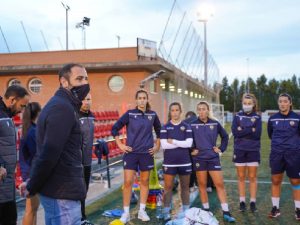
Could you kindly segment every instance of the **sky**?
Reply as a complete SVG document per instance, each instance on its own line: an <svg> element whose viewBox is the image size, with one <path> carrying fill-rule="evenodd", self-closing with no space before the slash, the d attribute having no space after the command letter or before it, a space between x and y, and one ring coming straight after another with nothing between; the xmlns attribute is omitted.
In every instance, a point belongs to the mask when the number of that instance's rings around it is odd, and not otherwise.
<svg viewBox="0 0 300 225"><path fill-rule="evenodd" d="M248 75L254 79L265 73L268 79L274 78L279 80L291 77L294 73L300 77L300 0L294 0L205 0L177 0L177 12L186 11L189 19L199 34L203 39L203 24L197 21L197 14L203 3L211 4L214 10L213 15L207 23L207 41L208 49L220 69L221 77L227 76L231 82L234 78L247 79ZM118 46L117 35L120 35L120 47L136 46L136 38L139 37L155 41L159 44L174 0L72 0L64 0L63 2L70 6L69 15L69 49L82 49L82 30L75 27L77 23L81 22L84 16L91 18L90 26L86 28L86 48L109 48ZM26 30L33 51L47 51L41 32L44 36L49 50L60 50L65 49L65 10L59 0L13 0L7 1L1 0L0 17L0 25L5 36L11 52L22 52L30 51L21 23L22 21ZM7 53L7 49L3 38L0 33L0 53Z"/></svg>

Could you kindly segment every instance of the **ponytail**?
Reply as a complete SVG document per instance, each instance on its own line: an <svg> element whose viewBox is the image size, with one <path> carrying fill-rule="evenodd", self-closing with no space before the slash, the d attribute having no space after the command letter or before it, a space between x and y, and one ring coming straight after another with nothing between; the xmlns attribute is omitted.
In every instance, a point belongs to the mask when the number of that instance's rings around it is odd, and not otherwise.
<svg viewBox="0 0 300 225"><path fill-rule="evenodd" d="M178 106L180 110L180 112L182 112L182 108L180 103L178 102L174 102L169 105L168 120L169 122L171 119L171 110L172 106Z"/></svg>
<svg viewBox="0 0 300 225"><path fill-rule="evenodd" d="M137 99L139 94L142 93L144 93L146 95L147 99L148 100L149 100L148 94L147 91L146 91L142 89L141 89L137 91L135 95L135 99ZM146 111L152 110L151 109L151 107L148 101L147 101L146 106Z"/></svg>

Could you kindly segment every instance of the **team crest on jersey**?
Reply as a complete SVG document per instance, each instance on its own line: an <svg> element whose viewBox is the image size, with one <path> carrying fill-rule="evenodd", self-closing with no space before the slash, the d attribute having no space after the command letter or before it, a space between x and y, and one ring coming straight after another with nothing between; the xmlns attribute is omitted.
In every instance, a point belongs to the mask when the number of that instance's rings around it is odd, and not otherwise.
<svg viewBox="0 0 300 225"><path fill-rule="evenodd" d="M198 129L198 126L196 126L196 129Z"/></svg>
<svg viewBox="0 0 300 225"><path fill-rule="evenodd" d="M200 164L198 163L196 163L196 167L199 168L200 166Z"/></svg>
<svg viewBox="0 0 300 225"><path fill-rule="evenodd" d="M214 128L214 126L212 125L210 125L210 129L213 130Z"/></svg>
<svg viewBox="0 0 300 225"><path fill-rule="evenodd" d="M251 122L255 123L254 122L257 120L255 118L251 118Z"/></svg>
<svg viewBox="0 0 300 225"><path fill-rule="evenodd" d="M278 121L275 122L277 126L278 122Z"/></svg>
<svg viewBox="0 0 300 225"><path fill-rule="evenodd" d="M135 115L134 118L137 118L137 115Z"/></svg>
<svg viewBox="0 0 300 225"><path fill-rule="evenodd" d="M234 159L236 159L236 155L234 153L233 158Z"/></svg>
<svg viewBox="0 0 300 225"><path fill-rule="evenodd" d="M149 115L148 118L150 121L152 118L152 116Z"/></svg>
<svg viewBox="0 0 300 225"><path fill-rule="evenodd" d="M183 127L182 125L180 128L181 131L184 131L185 129L184 125Z"/></svg>
<svg viewBox="0 0 300 225"><path fill-rule="evenodd" d="M166 167L164 167L164 169L166 172L168 168Z"/></svg>
<svg viewBox="0 0 300 225"><path fill-rule="evenodd" d="M293 126L295 125L295 122L294 121L290 121L290 125Z"/></svg>
<svg viewBox="0 0 300 225"><path fill-rule="evenodd" d="M124 161L124 165L125 167L127 163L125 162L127 161Z"/></svg>

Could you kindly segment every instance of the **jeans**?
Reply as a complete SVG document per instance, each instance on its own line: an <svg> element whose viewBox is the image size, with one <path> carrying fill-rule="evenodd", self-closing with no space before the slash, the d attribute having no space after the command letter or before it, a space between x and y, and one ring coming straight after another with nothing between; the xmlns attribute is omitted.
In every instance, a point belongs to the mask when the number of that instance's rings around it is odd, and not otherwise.
<svg viewBox="0 0 300 225"><path fill-rule="evenodd" d="M81 223L81 206L80 201L57 199L52 198L42 195L40 195L40 200L45 212L45 224L48 225L80 225Z"/></svg>

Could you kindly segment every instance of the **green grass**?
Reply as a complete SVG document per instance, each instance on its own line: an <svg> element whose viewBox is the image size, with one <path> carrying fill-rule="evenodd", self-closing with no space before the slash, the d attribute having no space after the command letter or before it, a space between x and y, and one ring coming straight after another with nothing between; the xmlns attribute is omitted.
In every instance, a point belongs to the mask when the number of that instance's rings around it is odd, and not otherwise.
<svg viewBox="0 0 300 225"><path fill-rule="evenodd" d="M267 216L271 208L270 184L258 184L257 204L258 212L254 214L249 212L240 213L238 210L239 204L239 198L238 194L237 183L225 183L228 200L232 213L237 220L236 224L262 225L266 224L277 225L289 225L298 224L294 218L294 203L292 199L292 195L290 185L283 185L280 203L281 213L282 214L279 218L271 220ZM101 216L104 210L118 208L122 208L122 199L121 190L119 189L91 205L87 207L87 213L90 220L96 224L104 225L108 225L113 219ZM270 151L270 142L267 136L266 125L264 123L263 128L261 144L262 144L261 155L261 164L259 168L258 177L258 181L270 181L269 155ZM223 154L221 162L225 179L232 180L236 180L236 174L234 164L232 163L233 139L231 138L226 152ZM213 193L209 193L210 206L213 212L221 224L228 224L223 222L221 212L220 206L215 190ZM141 225L139 224L157 225L164 224L155 218L155 210L147 210L151 218L151 222L143 223L135 218L127 224L129 225ZM135 204L131 209L131 215L136 218L138 207ZM192 204L193 207L201 207L201 206L198 196ZM174 197L174 201L176 201L175 207L178 207L178 197L175 192ZM230 125L228 123L225 127L226 131L230 131ZM284 181L288 181L286 177Z"/></svg>

